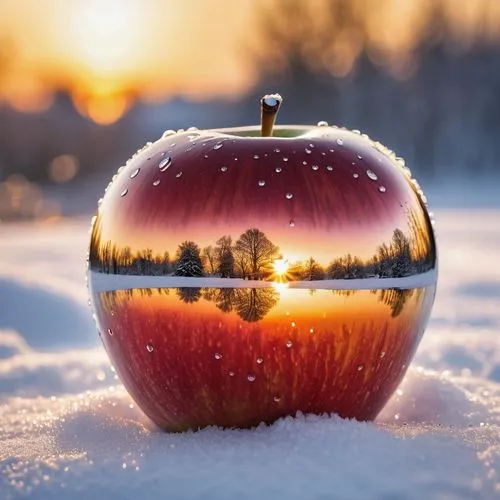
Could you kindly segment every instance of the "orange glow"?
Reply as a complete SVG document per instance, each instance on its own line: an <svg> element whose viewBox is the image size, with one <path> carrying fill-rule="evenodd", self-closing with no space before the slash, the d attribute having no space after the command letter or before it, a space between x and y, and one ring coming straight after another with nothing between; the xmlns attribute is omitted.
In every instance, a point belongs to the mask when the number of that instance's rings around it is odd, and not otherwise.
<svg viewBox="0 0 500 500"><path fill-rule="evenodd" d="M101 338L122 382L140 407L158 426L171 430L182 430L212 425L231 427L251 426L301 411L305 413L335 413L348 418L373 419L402 379L426 324L433 295L433 289L342 292L343 291L290 289L281 294L273 288L239 289L188 288L171 289L143 289L98 293L93 298Z"/></svg>
<svg viewBox="0 0 500 500"><path fill-rule="evenodd" d="M76 107L81 114L88 117L98 124L107 125L116 122L127 110L131 103L131 99L124 94L102 93L97 92L84 95L76 94L74 101Z"/></svg>
<svg viewBox="0 0 500 500"><path fill-rule="evenodd" d="M6 101L19 111L40 111L50 106L53 88L64 88L70 91L80 112L102 125L118 120L131 104L131 91L140 98L150 102L157 102L177 94L204 100L217 95L236 96L249 89L257 77L256 65L251 56L242 56L249 46L256 53L267 53L267 47L263 47L256 10L259 3L246 0L231 2L224 0L191 0L187 2L165 2L161 0L48 0L41 2L34 0L6 0L0 3L0 18L2 78L0 85L0 102ZM363 26L343 29L330 49L319 53L315 45L306 41L304 45L313 66L324 68L340 78L351 71L362 48L366 47L372 60L386 66L398 78L408 78L416 68L410 55L427 28L430 8L438 2L380 0L374 3L358 3L365 11ZM479 36L489 40L497 39L500 16L500 3L481 0L456 8L456 0L439 0L451 31L460 46L467 48ZM317 0L310 3L312 9L320 11L328 2ZM286 5L286 1L264 0L273 15L273 5ZM320 12L313 19L322 19Z"/></svg>
<svg viewBox="0 0 500 500"><path fill-rule="evenodd" d="M321 265L325 266L329 264L333 258L340 257L350 251L363 259L369 258L381 242L391 240L394 221L388 221L375 237L367 231L360 230L346 231L336 234L333 241L332 235L316 228L295 226L292 231L288 228L276 228L274 224L269 224L262 223L260 227L279 248L280 252L289 266L291 262L304 261L311 257L311 241L315 241L314 257ZM102 219L103 232L106 238L116 242L120 246L130 246L134 253L145 248L151 248L155 254L162 254L167 251L174 256L181 241L194 240L201 248L215 244L215 240L224 235L231 235L235 241L249 226L241 224L220 226L215 234L216 225L198 224L193 224L186 228L176 227L175 233L163 230L153 230L143 225L121 227L113 221ZM405 217L397 221L403 228L406 224Z"/></svg>

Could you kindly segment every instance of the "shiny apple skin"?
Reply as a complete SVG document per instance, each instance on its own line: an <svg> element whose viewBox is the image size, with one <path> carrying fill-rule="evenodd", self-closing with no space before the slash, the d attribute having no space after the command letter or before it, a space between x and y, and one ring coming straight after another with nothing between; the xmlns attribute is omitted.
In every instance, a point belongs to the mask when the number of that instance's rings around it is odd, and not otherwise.
<svg viewBox="0 0 500 500"><path fill-rule="evenodd" d="M333 413L360 420L373 420L403 378L427 324L435 293L437 262L434 234L421 190L390 151L362 135L331 127L310 127L303 137L239 137L218 131L190 131L165 137L137 153L118 174L107 189L92 226L89 281L92 304L103 343L125 387L145 413L163 430L178 431L216 425L227 427L248 427L298 412ZM181 307L152 298L152 287L127 284L105 290L95 285L103 274L142 274L139 260L151 262L166 251L172 257L182 241L193 241L201 248L215 244L221 236L231 235L233 243L254 227L280 249L274 256L302 262L312 256L326 272L326 280L318 280L317 289L322 295L326 288L344 288L348 279L359 278L362 298L393 275L400 280L422 275L430 276L423 287L411 287L413 295L395 317L390 307L370 318L370 308L362 300L354 311L339 310L314 333L289 330L285 320L274 321L272 309L263 317L247 318L219 310L205 311L199 302ZM217 273L218 285L250 291L257 281L278 279L263 268L256 273L235 269L225 285ZM366 263L360 275L338 280L328 275L331 261L350 254ZM394 249L396 231L412 262L400 265L401 253L393 255L378 281L373 276L383 247ZM179 280L166 270L155 288L170 290L178 288ZM313 304L298 316L312 323L326 312ZM182 290L201 286L190 277L182 276ZM279 280L302 281L296 276L278 276ZM257 357L264 360L261 367L255 365ZM276 312L285 299L278 297Z"/></svg>

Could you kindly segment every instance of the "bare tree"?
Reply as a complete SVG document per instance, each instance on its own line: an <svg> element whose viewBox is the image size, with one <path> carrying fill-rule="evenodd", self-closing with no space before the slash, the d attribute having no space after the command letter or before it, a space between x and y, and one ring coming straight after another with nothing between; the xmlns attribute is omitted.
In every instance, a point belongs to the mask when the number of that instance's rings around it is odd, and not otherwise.
<svg viewBox="0 0 500 500"><path fill-rule="evenodd" d="M263 232L256 228L252 228L243 233L236 242L234 248L234 252L236 256L236 262L240 267L240 271L243 276L248 275L247 269L249 269L249 273L255 278L261 277L263 271L270 268L274 259L277 257L279 248L271 242Z"/></svg>
<svg viewBox="0 0 500 500"><path fill-rule="evenodd" d="M303 264L302 279L310 281L316 280L320 280L324 279L325 273L323 268L312 256Z"/></svg>
<svg viewBox="0 0 500 500"><path fill-rule="evenodd" d="M216 273L217 269L217 253L215 248L211 245L210 245L202 249L201 256L208 271L212 275Z"/></svg>
<svg viewBox="0 0 500 500"><path fill-rule="evenodd" d="M235 271L234 273L235 262L232 245L232 240L231 236L227 235L218 239L216 243L215 251L217 262L217 271L221 277L225 278L234 277Z"/></svg>

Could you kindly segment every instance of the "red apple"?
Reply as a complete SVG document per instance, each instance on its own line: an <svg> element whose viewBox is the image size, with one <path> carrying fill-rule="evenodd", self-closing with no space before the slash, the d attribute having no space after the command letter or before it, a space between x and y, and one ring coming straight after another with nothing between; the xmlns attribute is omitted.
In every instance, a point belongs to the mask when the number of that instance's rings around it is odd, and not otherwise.
<svg viewBox="0 0 500 500"><path fill-rule="evenodd" d="M122 382L143 411L162 429L176 431L212 425L246 427L296 413L333 413L361 420L374 419L402 379L418 345L430 314L436 286L436 246L425 199L400 158L359 132L330 127L323 122L315 126L263 126L263 138L259 127L198 131L167 132L155 143L147 145L122 167L106 191L93 223L90 249L89 284L100 336Z"/></svg>

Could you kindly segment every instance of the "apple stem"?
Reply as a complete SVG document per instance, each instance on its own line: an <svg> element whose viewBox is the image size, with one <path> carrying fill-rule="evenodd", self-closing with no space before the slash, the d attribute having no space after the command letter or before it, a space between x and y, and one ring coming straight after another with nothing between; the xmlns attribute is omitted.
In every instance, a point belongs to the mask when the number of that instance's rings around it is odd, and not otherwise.
<svg viewBox="0 0 500 500"><path fill-rule="evenodd" d="M273 129L277 114L279 110L282 101L282 97L278 94L270 94L264 96L261 100L261 137L270 137L273 133Z"/></svg>

